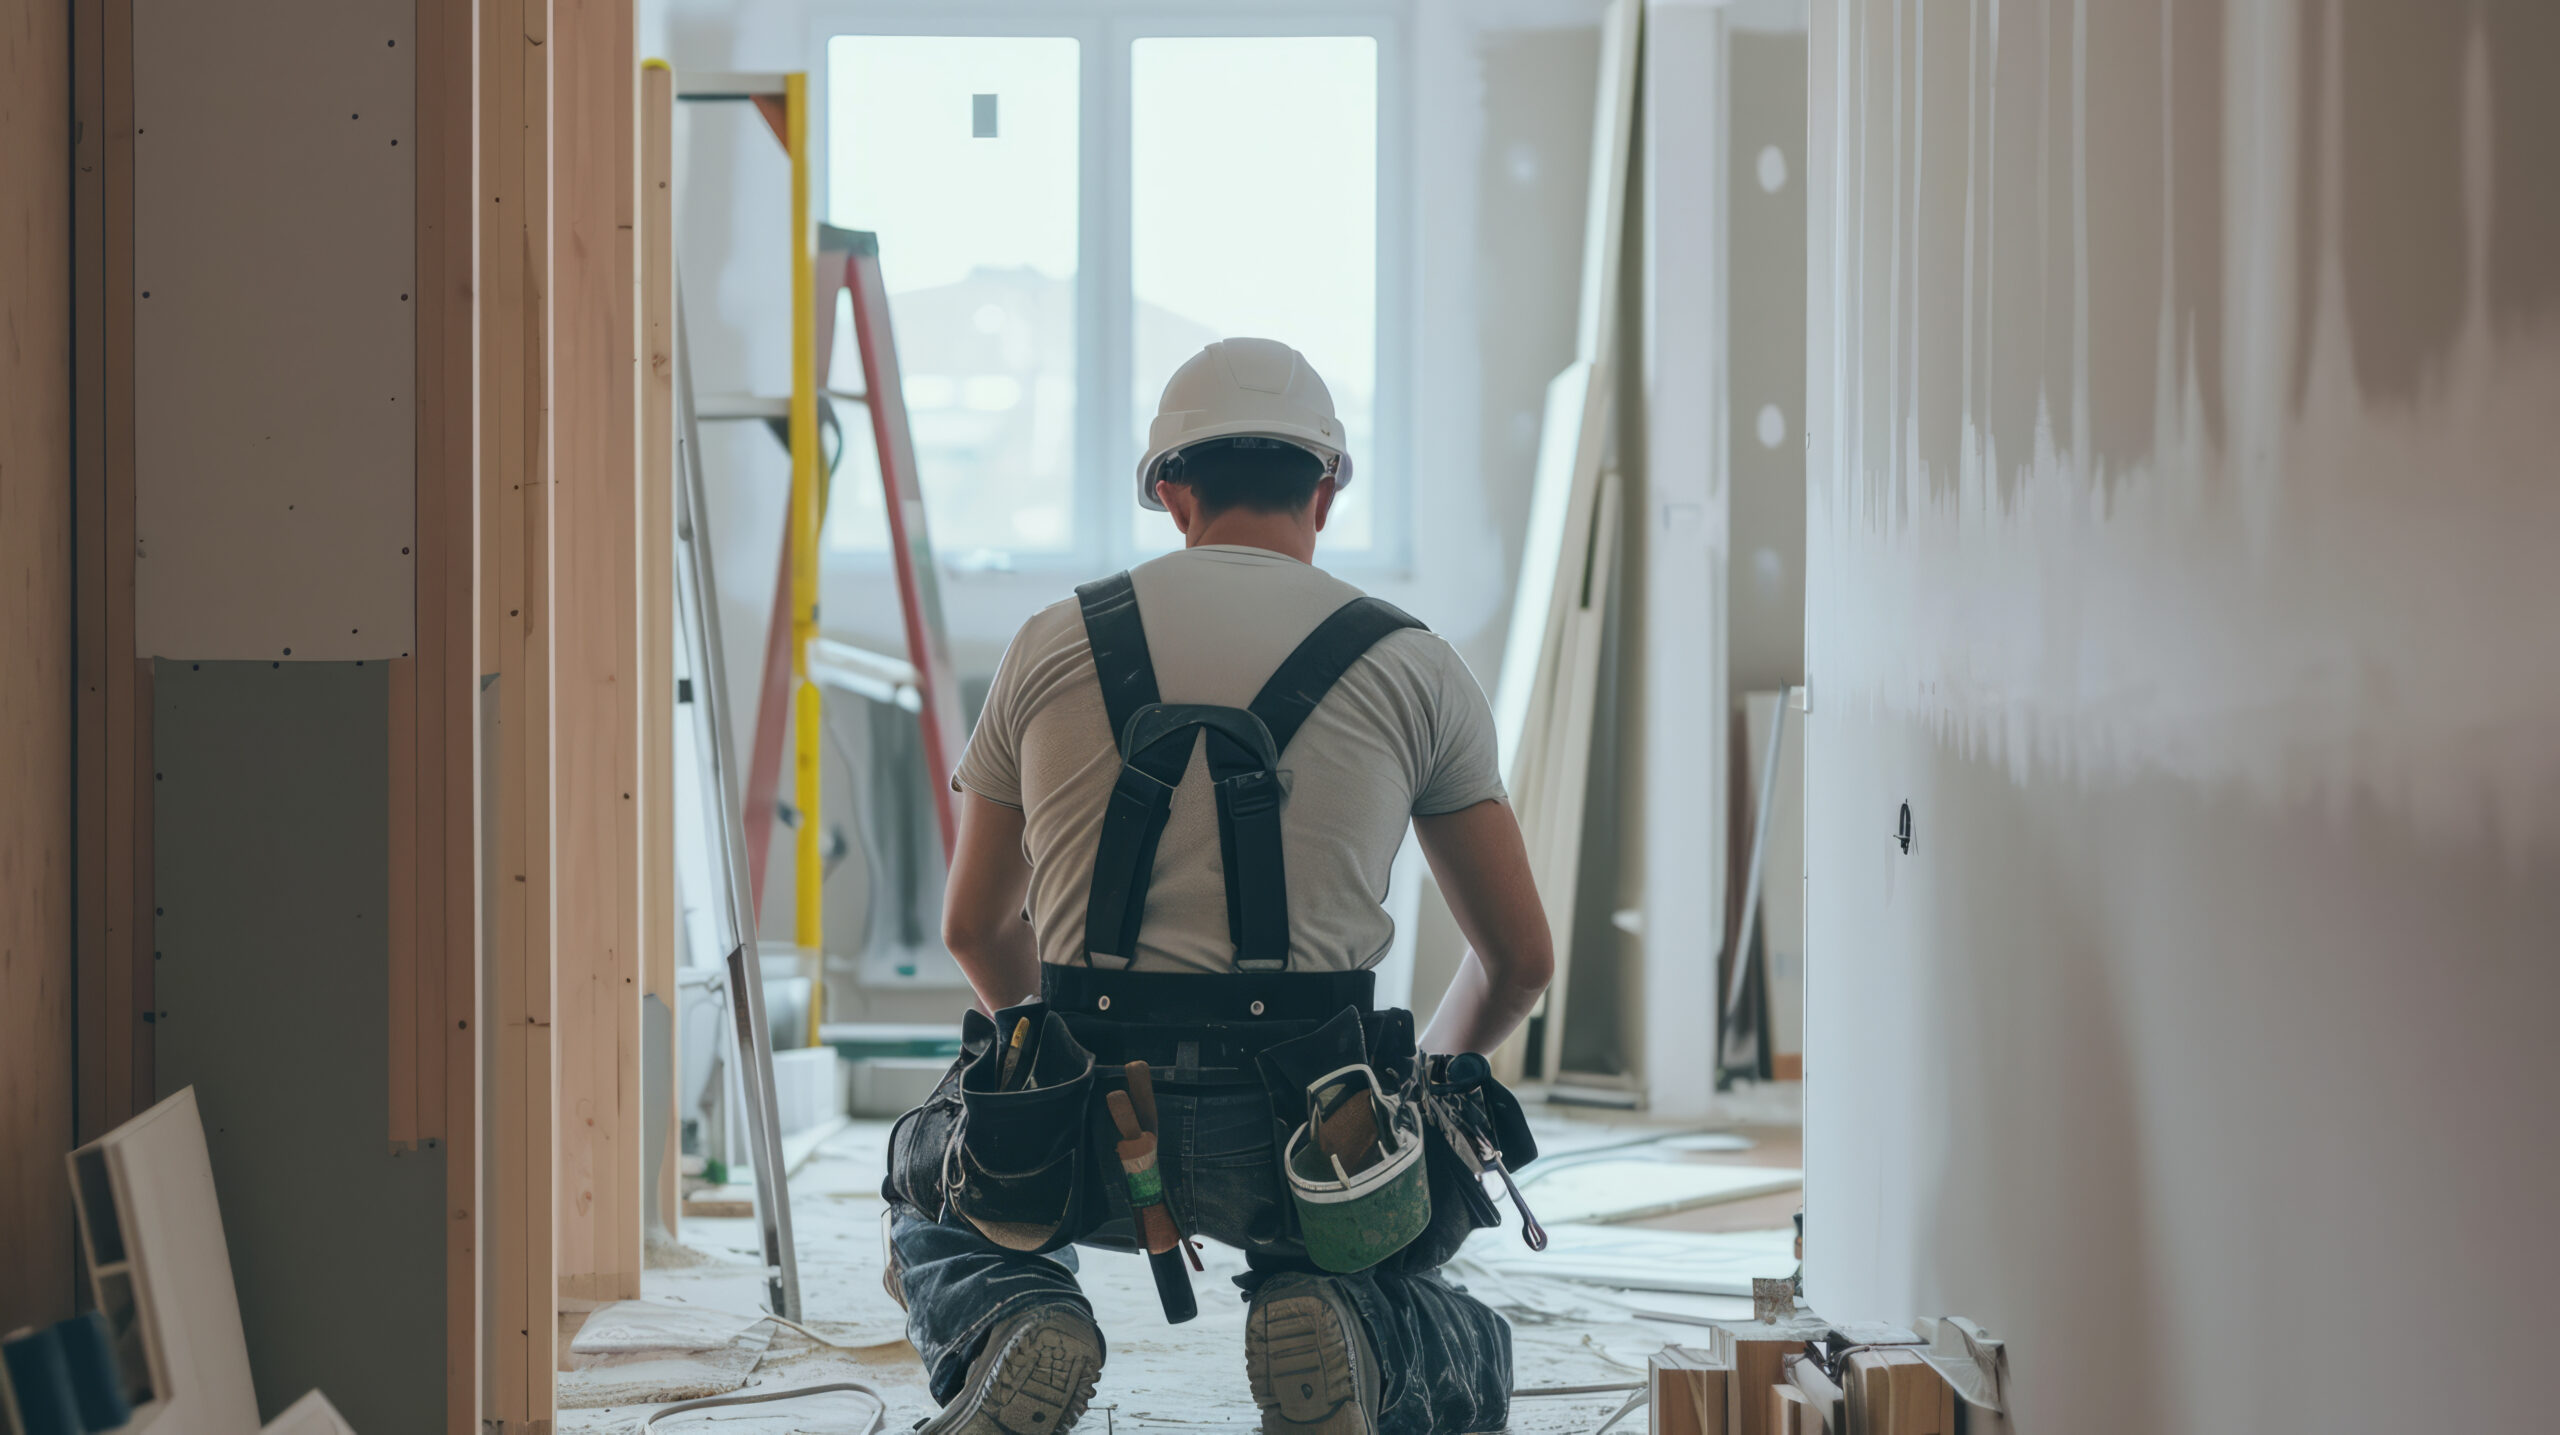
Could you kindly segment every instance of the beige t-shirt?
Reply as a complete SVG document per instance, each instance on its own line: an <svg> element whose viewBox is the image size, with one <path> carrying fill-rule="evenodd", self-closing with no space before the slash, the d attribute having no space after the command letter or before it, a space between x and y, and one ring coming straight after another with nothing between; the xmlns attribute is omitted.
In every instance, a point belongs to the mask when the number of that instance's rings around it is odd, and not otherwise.
<svg viewBox="0 0 2560 1435"><path fill-rule="evenodd" d="M1493 721L1482 691L1450 644L1426 630L1403 630L1386 635L1341 677L1281 755L1283 841L1294 971L1363 969L1385 954L1395 928L1384 907L1392 861L1412 816L1450 813L1503 795ZM1028 907L1044 962L1083 962L1087 901L1101 820L1120 766L1077 600L1070 597L1031 617L1005 653L954 784L1025 813L1025 852L1033 871ZM1164 555L1131 571L1162 701L1245 707L1296 644L1359 590L1309 565L1263 549L1209 545ZM1233 970L1222 860L1206 760L1197 742L1156 856L1135 969L1224 973Z"/></svg>

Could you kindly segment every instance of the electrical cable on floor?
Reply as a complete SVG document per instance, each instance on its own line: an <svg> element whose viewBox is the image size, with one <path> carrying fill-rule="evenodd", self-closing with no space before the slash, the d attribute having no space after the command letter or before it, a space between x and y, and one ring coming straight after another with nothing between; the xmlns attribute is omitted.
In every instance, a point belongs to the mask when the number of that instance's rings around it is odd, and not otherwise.
<svg viewBox="0 0 2560 1435"><path fill-rule="evenodd" d="M886 1424L888 1403L882 1394L866 1383L847 1381L742 1394L714 1396L674 1403L651 1413L642 1422L640 1429L644 1431L664 1417L697 1410L777 1401L827 1393L856 1393L870 1398L877 1406L871 1422L853 1435L877 1435Z"/></svg>
<svg viewBox="0 0 2560 1435"><path fill-rule="evenodd" d="M905 1338L903 1334L861 1344L851 1344L835 1341L799 1322L777 1314L765 1313L759 1317L759 1321L769 1321L789 1328L828 1348L850 1352L863 1351L903 1342Z"/></svg>

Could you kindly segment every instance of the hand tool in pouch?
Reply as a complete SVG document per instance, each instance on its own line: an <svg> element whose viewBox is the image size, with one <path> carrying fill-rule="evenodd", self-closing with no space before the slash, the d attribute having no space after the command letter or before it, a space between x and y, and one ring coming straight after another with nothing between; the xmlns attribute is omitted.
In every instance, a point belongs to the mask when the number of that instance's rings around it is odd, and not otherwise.
<svg viewBox="0 0 2560 1435"><path fill-rule="evenodd" d="M1453 1150L1479 1179L1488 1169L1498 1175L1521 1218L1523 1241L1532 1251L1542 1251L1548 1246L1548 1236L1523 1198L1506 1165L1498 1144L1488 1135L1478 1132L1465 1120L1456 1097L1482 1086L1490 1077L1490 1066L1481 1055L1461 1052L1449 1058L1445 1070L1445 1096L1436 1091L1426 1096L1426 1105Z"/></svg>
<svg viewBox="0 0 2560 1435"><path fill-rule="evenodd" d="M1144 1128L1128 1091L1108 1092L1106 1101L1120 1137L1116 1149L1127 1180L1130 1201L1146 1248L1161 1302L1169 1323L1182 1323L1197 1316L1196 1300L1179 1249L1181 1240L1164 1199L1155 1133Z"/></svg>
<svg viewBox="0 0 2560 1435"><path fill-rule="evenodd" d="M1142 1131L1158 1136L1160 1145L1161 1132L1152 1084L1152 1072L1147 1062L1139 1059L1124 1063L1124 1077L1128 1093ZM1173 1222L1178 1247L1187 1258L1193 1271L1204 1272L1205 1268L1198 1255L1195 1243L1182 1234L1168 1201L1164 1206L1168 1220Z"/></svg>

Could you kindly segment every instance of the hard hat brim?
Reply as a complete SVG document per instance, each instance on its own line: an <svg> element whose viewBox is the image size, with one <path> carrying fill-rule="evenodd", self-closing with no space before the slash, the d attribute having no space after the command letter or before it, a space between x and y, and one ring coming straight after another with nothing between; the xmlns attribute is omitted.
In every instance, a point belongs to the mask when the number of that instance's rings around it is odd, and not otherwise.
<svg viewBox="0 0 2560 1435"><path fill-rule="evenodd" d="M1151 447L1137 469L1138 501L1142 508L1161 513L1167 509L1155 490L1166 460L1178 451L1208 440L1233 437L1263 437L1287 443L1313 454L1325 462L1338 490L1349 485L1353 470L1352 457L1343 449L1315 438L1311 433L1290 425L1272 423L1267 420L1244 420L1183 430L1177 440Z"/></svg>

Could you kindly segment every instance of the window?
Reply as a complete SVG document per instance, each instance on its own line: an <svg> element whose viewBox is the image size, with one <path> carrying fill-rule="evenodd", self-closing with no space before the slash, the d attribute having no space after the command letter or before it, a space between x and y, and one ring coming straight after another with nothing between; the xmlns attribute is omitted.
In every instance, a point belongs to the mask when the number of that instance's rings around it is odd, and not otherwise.
<svg viewBox="0 0 2560 1435"><path fill-rule="evenodd" d="M1328 563L1387 566L1402 559L1397 355L1393 118L1379 101L1392 47L1383 12L1315 23L1298 12L1220 5L1137 21L1117 3L845 5L827 13L825 211L833 224L877 231L935 545L955 567L1096 569L1166 550L1178 540L1168 518L1135 507L1134 472L1159 393L1173 369L1213 338L1256 333L1295 344L1324 376L1343 415L1359 479L1337 504L1323 544ZM886 529L874 459L858 428L835 487L826 543L837 554L883 553ZM843 344L831 388L860 387Z"/></svg>
<svg viewBox="0 0 2560 1435"><path fill-rule="evenodd" d="M1375 40L1365 37L1171 37L1138 39L1131 47L1131 243L1134 441L1140 452L1162 388L1178 365L1215 338L1245 334L1281 338L1299 348L1325 379L1342 416L1355 464L1354 483L1338 502L1326 539L1332 549L1368 549L1371 543L1374 461L1377 306L1377 81ZM1138 509L1137 544L1168 547L1177 535L1163 517Z"/></svg>
<svg viewBox="0 0 2560 1435"><path fill-rule="evenodd" d="M867 36L837 38L830 48L830 206L840 225L877 230L920 473L936 544L947 553L1066 550L1072 543L1080 94L1079 43L1062 38ZM873 449L856 422L830 514L829 544L850 550L886 550L886 517ZM830 389L860 390L848 298L843 298Z"/></svg>

